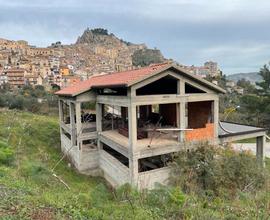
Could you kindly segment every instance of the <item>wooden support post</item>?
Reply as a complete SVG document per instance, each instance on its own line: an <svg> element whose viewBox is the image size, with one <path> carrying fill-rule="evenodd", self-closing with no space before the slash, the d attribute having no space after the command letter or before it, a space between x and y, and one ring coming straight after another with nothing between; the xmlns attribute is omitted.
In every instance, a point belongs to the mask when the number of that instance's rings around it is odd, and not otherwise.
<svg viewBox="0 0 270 220"><path fill-rule="evenodd" d="M129 137L129 162L130 178L130 182L132 186L137 186L138 182L138 160L136 157L135 153L135 149L137 141L137 120L136 105L134 105L130 104L130 105L128 108L128 117Z"/></svg>
<svg viewBox="0 0 270 220"><path fill-rule="evenodd" d="M264 162L265 157L265 153L266 137L264 136L260 136L256 138L256 155L258 163L259 163L263 166L265 166L265 160Z"/></svg>

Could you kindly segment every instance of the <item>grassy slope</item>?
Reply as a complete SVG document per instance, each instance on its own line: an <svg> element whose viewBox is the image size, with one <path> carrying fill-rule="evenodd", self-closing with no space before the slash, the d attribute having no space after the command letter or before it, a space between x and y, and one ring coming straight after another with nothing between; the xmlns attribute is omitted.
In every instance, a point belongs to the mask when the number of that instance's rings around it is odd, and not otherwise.
<svg viewBox="0 0 270 220"><path fill-rule="evenodd" d="M137 195L136 192L128 203L129 197L121 198L115 197L116 193L107 187L103 179L84 176L77 173L71 168L69 168L66 161L61 162L55 171L72 189L68 190L51 174L50 169L62 155L59 149L59 134L58 119L51 117L35 115L29 113L9 111L0 111L0 148L5 147L3 142L8 142L9 148L13 149L15 157L13 166L0 165L0 217L8 219L114 219L175 219L185 216L186 219L218 219L228 217L235 220L234 215L244 217L250 219L260 216L266 217L270 212L270 197L269 193L262 192L255 195L250 195L246 193L241 193L238 198L233 201L210 197L201 197L194 195L185 195L185 203L182 209L173 206L173 204L168 204L168 200L164 200L165 196L160 193L147 197L143 194Z"/></svg>
<svg viewBox="0 0 270 220"><path fill-rule="evenodd" d="M40 216L42 219L46 217L51 218L53 217L66 218L70 216L78 218L84 216L91 215L92 211L98 218L103 216L102 209L97 209L101 205L109 212L111 196L102 179L87 177L76 173L73 169L68 167L66 162L64 161L56 168L55 172L70 186L71 190L67 190L56 178L51 175L50 169L62 155L59 149L59 130L57 118L35 115L28 113L16 112L12 111L6 112L0 111L0 139L7 142L9 136L9 144L14 151L16 159L14 165L10 167L4 165L0 166L0 196L5 195L2 201L0 201L0 215L12 214L19 217L32 218Z"/></svg>

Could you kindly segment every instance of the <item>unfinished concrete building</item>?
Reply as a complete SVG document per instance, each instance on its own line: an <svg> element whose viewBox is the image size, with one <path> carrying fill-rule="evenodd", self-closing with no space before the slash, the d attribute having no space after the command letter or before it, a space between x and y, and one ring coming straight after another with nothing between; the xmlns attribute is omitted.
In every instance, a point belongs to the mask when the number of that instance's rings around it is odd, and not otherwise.
<svg viewBox="0 0 270 220"><path fill-rule="evenodd" d="M153 65L140 69L109 74L93 77L74 86L63 89L56 93L59 97L59 109L62 150L68 154L71 161L80 172L93 175L102 175L113 187L128 183L139 188L153 188L156 183L166 184L168 180L170 169L168 165L172 158L172 154L188 147L199 141L207 140L214 143L224 143L232 141L255 137L257 138L257 157L263 159L264 155L265 135L265 129L224 122L219 122L219 93L226 93L222 88L189 73L175 65L166 63Z"/></svg>

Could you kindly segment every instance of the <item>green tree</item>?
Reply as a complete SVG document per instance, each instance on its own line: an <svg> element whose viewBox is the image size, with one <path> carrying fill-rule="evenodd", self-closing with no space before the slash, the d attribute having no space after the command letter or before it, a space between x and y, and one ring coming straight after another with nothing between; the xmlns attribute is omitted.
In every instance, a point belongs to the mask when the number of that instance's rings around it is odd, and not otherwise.
<svg viewBox="0 0 270 220"><path fill-rule="evenodd" d="M261 88L259 90L258 88L258 93L259 91L261 95L265 95L269 96L270 94L270 69L269 65L264 65L263 68L260 69L259 75L262 77L263 81L262 82L258 82L255 84Z"/></svg>
<svg viewBox="0 0 270 220"><path fill-rule="evenodd" d="M245 114L247 118L249 118L251 122L255 122L254 126L255 125L270 128L270 72L269 65L264 65L260 70L259 74L262 78L262 82L257 82L256 84L259 88L256 90L257 94L247 95L246 95L241 98L241 106L243 110L242 110L244 115Z"/></svg>
<svg viewBox="0 0 270 220"><path fill-rule="evenodd" d="M247 93L252 94L256 93L256 89L255 86L250 83L250 81L243 78L237 81L237 86L238 86L244 89L244 93Z"/></svg>

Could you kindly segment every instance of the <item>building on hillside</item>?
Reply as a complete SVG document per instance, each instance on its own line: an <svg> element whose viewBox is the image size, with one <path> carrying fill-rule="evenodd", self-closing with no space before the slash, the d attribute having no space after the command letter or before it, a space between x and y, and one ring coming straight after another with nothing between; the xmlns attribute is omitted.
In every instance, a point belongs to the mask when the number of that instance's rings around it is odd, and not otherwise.
<svg viewBox="0 0 270 220"><path fill-rule="evenodd" d="M80 82L80 78L79 76L71 75L63 75L62 78L60 86L62 88L68 87L74 85L79 82Z"/></svg>
<svg viewBox="0 0 270 220"><path fill-rule="evenodd" d="M40 83L39 78L39 76L35 75L26 75L25 78L25 84L28 85L34 86L38 85L42 85L37 83Z"/></svg>
<svg viewBox="0 0 270 220"><path fill-rule="evenodd" d="M54 49L48 48L38 48L32 47L34 48L29 48L27 51L27 55L32 56L53 56L54 54Z"/></svg>
<svg viewBox="0 0 270 220"><path fill-rule="evenodd" d="M232 88L236 86L236 83L233 81L227 81L226 83L226 87L228 87Z"/></svg>
<svg viewBox="0 0 270 220"><path fill-rule="evenodd" d="M17 68L12 68L4 70L4 73L7 75L8 83L12 89L19 88L23 87L25 84L25 77L26 73L27 73L25 69Z"/></svg>
<svg viewBox="0 0 270 220"><path fill-rule="evenodd" d="M220 76L220 70L218 68L218 63L216 62L210 61L208 61L204 63L204 68L209 70L209 74L211 77L215 77Z"/></svg>
<svg viewBox="0 0 270 220"><path fill-rule="evenodd" d="M221 76L221 71L219 70L217 62L209 61L208 61L204 63L204 66L193 66L195 65L190 66L180 65L180 66L191 73L203 77L201 78L206 78L208 76L214 77L218 77Z"/></svg>
<svg viewBox="0 0 270 220"><path fill-rule="evenodd" d="M8 56L3 54L0 54L0 68L3 67L7 66L8 64Z"/></svg>
<svg viewBox="0 0 270 220"><path fill-rule="evenodd" d="M244 93L244 89L242 87L236 86L234 89L235 92L241 95L245 94Z"/></svg>
<svg viewBox="0 0 270 220"><path fill-rule="evenodd" d="M69 70L68 66L60 66L60 75L62 76L66 76L70 75L70 68Z"/></svg>
<svg viewBox="0 0 270 220"><path fill-rule="evenodd" d="M219 144L255 137L257 141L257 155L258 161L263 161L266 129L219 121L219 94L226 93L223 89L214 84L192 74L182 68L173 64L164 63L153 65L140 69L95 76L87 80L61 90L56 93L59 97L59 108L61 139L61 149L67 154L74 165L80 172L95 175L101 175L114 187L127 183L140 189L154 187L156 183L167 184L170 171L169 163L171 162L173 153L195 147L197 142L204 141ZM95 106L95 111L91 110L90 106Z"/></svg>
<svg viewBox="0 0 270 220"><path fill-rule="evenodd" d="M5 73L3 68L0 68L0 86L4 86L3 85L8 83L8 78L6 72Z"/></svg>

